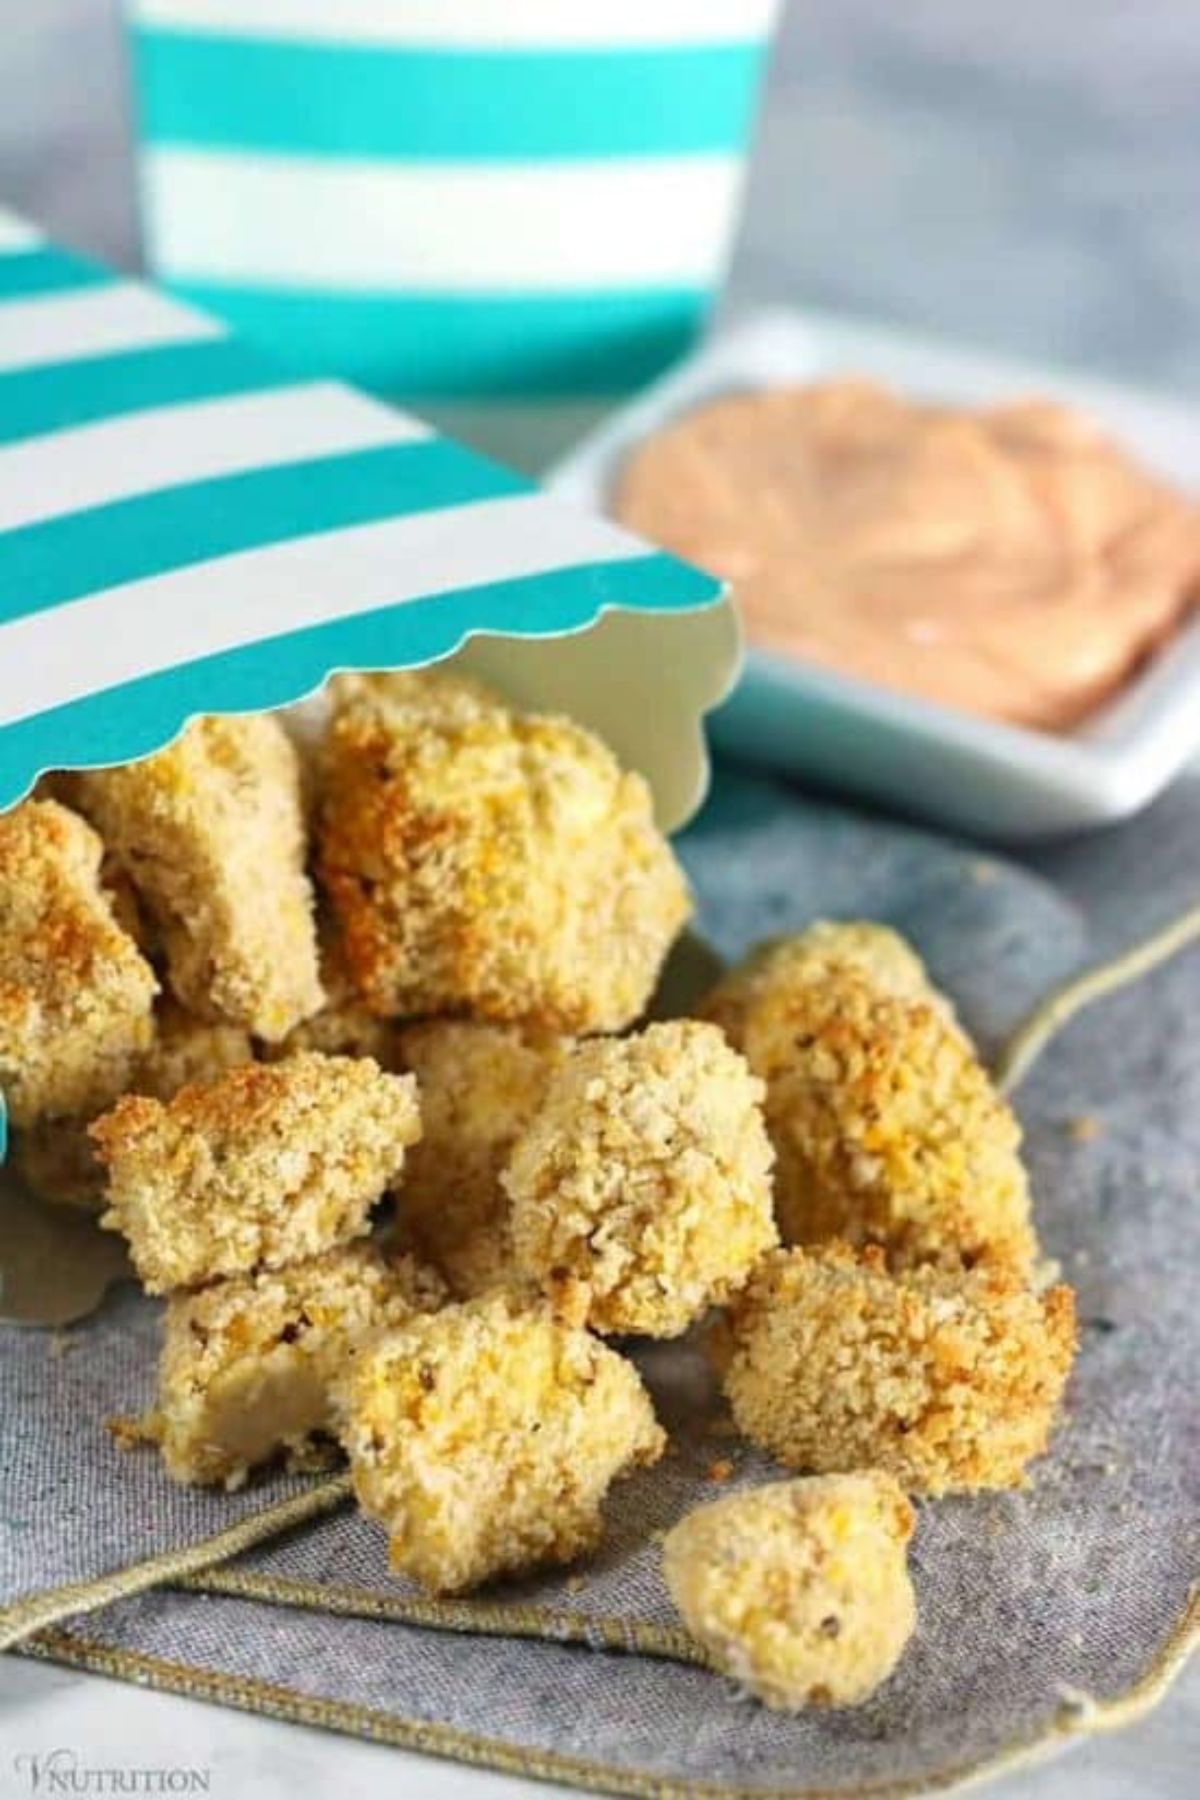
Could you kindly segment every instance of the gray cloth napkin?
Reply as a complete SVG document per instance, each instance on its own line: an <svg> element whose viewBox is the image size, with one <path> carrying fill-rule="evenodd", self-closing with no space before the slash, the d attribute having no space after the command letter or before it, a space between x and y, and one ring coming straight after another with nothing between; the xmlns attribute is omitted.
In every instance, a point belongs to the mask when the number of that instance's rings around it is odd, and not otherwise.
<svg viewBox="0 0 1200 1800"><path fill-rule="evenodd" d="M336 1618L222 1597L162 1591L99 1612L77 1626L93 1642L270 1682L526 1748L586 1758L618 1786L640 1774L670 1783L846 1793L870 1784L932 1781L1039 1734L1066 1704L1112 1700L1141 1678L1182 1617L1200 1557L1200 1422L1196 1402L1200 1252L1200 952L1194 951L1078 1019L1053 1044L1018 1094L1043 1241L1078 1290L1083 1344L1064 1422L1029 1491L922 1505L914 1552L920 1630L894 1679L858 1710L786 1718L763 1711L702 1668L577 1646L444 1634L389 1622ZM1086 963L1110 955L1200 899L1200 783L1185 783L1136 825L1015 860L834 805L818 804L771 780L723 769L706 812L681 843L700 901L699 929L726 955L821 915L883 917L912 937L985 1049L992 1049L1044 991ZM209 1533L303 1484L276 1476L233 1497L175 1488L149 1453L119 1454L99 1425L104 1415L135 1410L151 1397L157 1309L126 1287L94 1318L63 1334L10 1329L0 1334L3 1446L0 1599L83 1578ZM637 1353L676 1446L665 1462L614 1491L607 1543L584 1568L508 1586L491 1596L602 1616L671 1622L653 1536L693 1504L772 1471L728 1436L723 1409L692 1343ZM403 1594L386 1572L382 1533L346 1511L244 1557L241 1566L306 1580ZM727 1457L736 1465L729 1486L715 1487L710 1468ZM1085 1139L1069 1125L1086 1114L1098 1127Z"/></svg>

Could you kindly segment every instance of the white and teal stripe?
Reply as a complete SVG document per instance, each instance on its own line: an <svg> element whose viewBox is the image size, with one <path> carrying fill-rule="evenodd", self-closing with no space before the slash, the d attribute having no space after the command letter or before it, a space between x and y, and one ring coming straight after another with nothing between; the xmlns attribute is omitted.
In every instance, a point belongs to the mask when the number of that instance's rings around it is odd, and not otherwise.
<svg viewBox="0 0 1200 1800"><path fill-rule="evenodd" d="M151 263L169 283L308 370L347 373L391 394L507 397L616 392L644 381L680 351L700 325L719 283L737 214L746 147L776 0L337 0L127 0L140 119L144 208Z"/></svg>
<svg viewBox="0 0 1200 1800"><path fill-rule="evenodd" d="M594 50L619 45L665 48L766 38L777 10L777 0L602 0L437 0L267 0L138 0L137 14L145 23L213 33L238 32L283 39L354 45L505 50L539 48Z"/></svg>
<svg viewBox="0 0 1200 1800"><path fill-rule="evenodd" d="M20 800L46 770L124 762L169 743L191 715L284 706L315 690L337 669L414 666L448 655L473 636L552 637L584 631L613 609L660 615L706 607L720 598L719 584L604 522L586 517L400 413L337 382L283 372L202 313L48 245L26 223L0 209L0 811ZM5 1112L0 1094L0 1161L5 1149Z"/></svg>
<svg viewBox="0 0 1200 1800"><path fill-rule="evenodd" d="M581 630L611 607L661 613L704 606L718 598L718 585L604 522L584 517L404 415L333 381L284 373L199 312L49 247L13 217L0 212L0 809L18 801L45 769L122 761L166 744L191 714L282 706L315 689L335 667L396 667L444 657L475 632L541 636Z"/></svg>

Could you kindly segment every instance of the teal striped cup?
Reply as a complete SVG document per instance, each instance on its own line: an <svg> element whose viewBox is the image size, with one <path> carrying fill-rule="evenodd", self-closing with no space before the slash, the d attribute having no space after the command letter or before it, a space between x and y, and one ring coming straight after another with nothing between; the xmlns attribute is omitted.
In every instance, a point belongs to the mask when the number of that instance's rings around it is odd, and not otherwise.
<svg viewBox="0 0 1200 1800"><path fill-rule="evenodd" d="M778 0L127 0L140 147L140 177L147 257L155 276L302 368L337 372L390 397L429 402L534 402L592 399L629 392L675 359L699 331L720 284L738 214L747 147Z"/></svg>

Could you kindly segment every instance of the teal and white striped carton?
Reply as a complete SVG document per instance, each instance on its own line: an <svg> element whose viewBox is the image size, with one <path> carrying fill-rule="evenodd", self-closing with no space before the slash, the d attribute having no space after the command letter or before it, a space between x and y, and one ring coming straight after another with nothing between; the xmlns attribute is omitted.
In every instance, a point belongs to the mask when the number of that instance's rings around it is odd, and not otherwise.
<svg viewBox="0 0 1200 1800"><path fill-rule="evenodd" d="M699 330L721 282L738 212L749 137L778 0L127 0L149 265L162 280L302 366L344 374L383 394L411 399L544 399L630 392L676 358Z"/></svg>
<svg viewBox="0 0 1200 1800"><path fill-rule="evenodd" d="M412 666L453 655L522 702L565 710L602 733L623 761L647 774L665 827L678 825L697 804L705 781L701 715L727 691L737 660L737 629L718 582L435 434L419 420L328 379L289 375L205 314L47 244L21 220L0 210L0 811L22 799L44 771L124 762L166 745L193 715L280 707L314 692L337 669Z"/></svg>

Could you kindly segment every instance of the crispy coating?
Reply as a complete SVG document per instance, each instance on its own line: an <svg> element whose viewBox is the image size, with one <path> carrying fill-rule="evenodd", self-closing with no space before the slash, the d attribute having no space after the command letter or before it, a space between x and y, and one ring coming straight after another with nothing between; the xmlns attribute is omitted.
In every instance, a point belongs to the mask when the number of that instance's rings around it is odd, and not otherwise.
<svg viewBox="0 0 1200 1800"><path fill-rule="evenodd" d="M717 1024L766 1081L790 1067L796 1045L788 1008L796 989L848 965L860 971L878 993L909 999L936 999L952 1018L951 1003L932 986L923 962L899 932L876 921L816 921L799 933L763 942L718 982L703 1001L702 1014Z"/></svg>
<svg viewBox="0 0 1200 1800"><path fill-rule="evenodd" d="M370 1056L384 1068L395 1071L401 1068L399 1035L396 1023L372 1013L358 993L350 977L338 934L329 922L323 919L319 926L321 986L326 997L321 1009L293 1028L278 1045L268 1047L267 1056L288 1056L299 1050L314 1050L333 1055Z"/></svg>
<svg viewBox="0 0 1200 1800"><path fill-rule="evenodd" d="M601 1502L615 1478L657 1460L666 1442L634 1366L584 1331L557 1321L543 1303L523 1304L512 1294L499 1290L429 1317L418 1317L363 1349L340 1392L344 1436L359 1504L389 1530L391 1565L434 1593L462 1592L496 1576L569 1560L594 1546L603 1531Z"/></svg>
<svg viewBox="0 0 1200 1800"><path fill-rule="evenodd" d="M760 1111L763 1087L715 1026L690 1020L655 1024L632 1037L581 1042L554 1077L539 1111L514 1148L502 1180L512 1202L512 1234L518 1268L575 1317L602 1332L676 1337L709 1307L730 1297L777 1238L771 1207L772 1154Z"/></svg>
<svg viewBox="0 0 1200 1800"><path fill-rule="evenodd" d="M690 1512L669 1533L663 1545L664 1574L674 1602L690 1632L707 1649L715 1665L772 1708L794 1711L810 1706L846 1706L864 1701L892 1673L916 1625L916 1605L905 1552L915 1524L914 1511L893 1477L878 1470L781 1482L728 1496Z"/></svg>
<svg viewBox="0 0 1200 1800"><path fill-rule="evenodd" d="M554 1035L523 1032L517 1027L438 1019L407 1028L400 1039L403 1063L417 1078L423 1133L406 1163L401 1210L403 1228L419 1252L437 1265L459 1297L468 1298L519 1278L514 1261L509 1222L510 1204L499 1179L514 1143L540 1107L552 1077L568 1053L571 1041Z"/></svg>
<svg viewBox="0 0 1200 1800"><path fill-rule="evenodd" d="M858 1244L881 1243L896 1267L931 1261L967 1267L982 1259L1003 1260L1028 1275L1037 1253L1018 1125L941 998L926 987L922 966L895 935L873 926L824 926L774 947L720 984L702 1010L720 1022L767 1084L766 1118L777 1153L776 1214L784 1242L815 1243L840 1238Z"/></svg>
<svg viewBox="0 0 1200 1800"><path fill-rule="evenodd" d="M192 1081L211 1081L228 1069L253 1060L254 1048L250 1035L241 1026L195 1019L169 996L161 996L156 1008L153 1038L148 1048L133 1060L125 1091L168 1100L182 1087ZM104 1204L105 1175L88 1134L95 1113L79 1117L43 1119L15 1138L14 1161L30 1191L50 1202L99 1208Z"/></svg>
<svg viewBox="0 0 1200 1800"><path fill-rule="evenodd" d="M335 685L335 710L326 746L318 871L339 920L350 974L371 1008L381 1015L462 1015L564 1032L617 1030L639 1015L651 994L666 953L690 912L686 883L668 845L653 823L649 788L639 775L623 772L600 740L565 718L517 712L474 683L436 674L344 678Z"/></svg>
<svg viewBox="0 0 1200 1800"><path fill-rule="evenodd" d="M370 1207L402 1169L406 1149L420 1134L415 1081L384 1073L369 1059L332 1058L308 1051L272 1065L252 1064L230 1070L213 1083L187 1085L167 1104L146 1096L127 1096L91 1127L91 1138L107 1171L109 1206L100 1223L127 1236L136 1270L148 1291L156 1293L305 1259L367 1232Z"/></svg>
<svg viewBox="0 0 1200 1800"><path fill-rule="evenodd" d="M171 985L179 999L196 1015L238 1023L272 1043L321 1006L311 886L304 871L306 847L297 754L281 724L269 715L199 718L167 749L135 763L73 777L72 796L100 830L116 862L128 874L160 935Z"/></svg>
<svg viewBox="0 0 1200 1800"><path fill-rule="evenodd" d="M766 1259L728 1317L722 1379L737 1423L746 1436L791 1468L827 1473L874 1467L893 1473L906 1489L934 1494L1022 1485L1026 1463L1044 1451L1076 1348L1074 1297L1065 1285L1037 1295L1003 1265L987 1265L962 1273L927 1266L893 1276L877 1248L859 1253L835 1243L812 1250L781 1251Z"/></svg>
<svg viewBox="0 0 1200 1800"><path fill-rule="evenodd" d="M145 1428L158 1444L169 1475L181 1482L241 1487L251 1469L284 1451L301 1455L316 1436L333 1430L330 1390L356 1349L372 1332L404 1323L415 1312L433 1311L446 1297L440 1278L411 1259L389 1260L374 1243L348 1245L279 1271L264 1271L220 1281L195 1293L176 1293L167 1302L156 1408Z"/></svg>
<svg viewBox="0 0 1200 1800"><path fill-rule="evenodd" d="M55 801L29 801L0 816L0 1083L12 1125L27 1128L43 1118L79 1115L106 1106L125 1087L133 1062L150 1041L156 977L130 937L116 924L111 899L100 880L103 845L85 821Z"/></svg>

